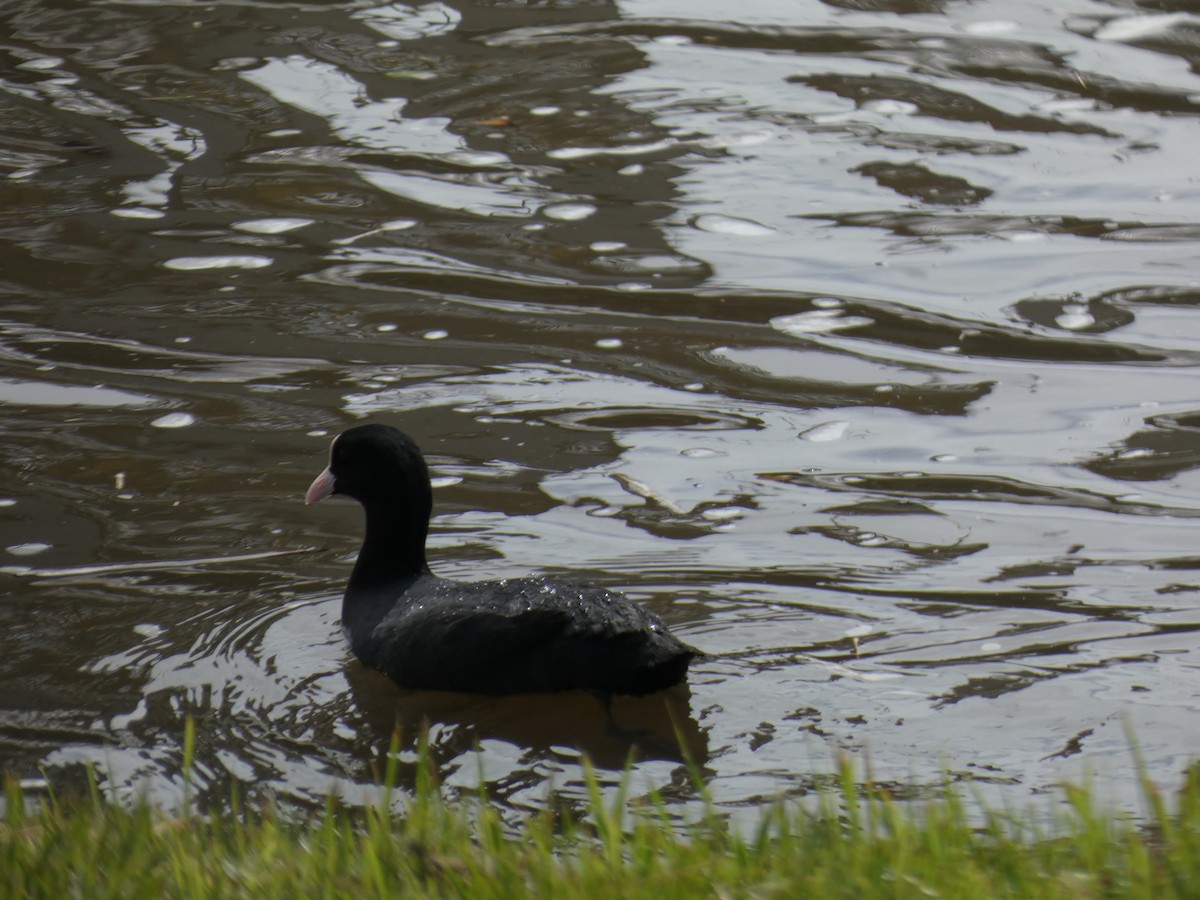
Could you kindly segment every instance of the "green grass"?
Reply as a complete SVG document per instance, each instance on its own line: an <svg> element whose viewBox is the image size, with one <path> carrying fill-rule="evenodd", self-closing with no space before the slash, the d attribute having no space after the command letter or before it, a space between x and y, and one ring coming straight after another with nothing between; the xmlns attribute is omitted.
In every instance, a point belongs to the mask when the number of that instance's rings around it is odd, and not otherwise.
<svg viewBox="0 0 1200 900"><path fill-rule="evenodd" d="M342 897L524 897L681 898L712 897L925 898L1200 897L1200 768L1192 770L1185 789L1168 803L1146 782L1147 816L1140 824L1095 808L1090 789L1067 788L1066 816L1050 827L973 807L956 792L922 804L899 804L858 786L854 769L845 765L839 790L829 792L815 812L781 804L765 810L755 828L737 834L714 810L690 827L668 820L664 807L652 804L631 815L623 796L605 798L593 780L590 810L580 819L537 815L513 833L483 797L469 804L444 801L427 766L402 816L391 816L383 808L347 811L333 803L306 821L284 818L270 806L172 818L143 806L122 808L98 794L71 802L53 799L30 811L15 781L8 784L7 818L0 826L0 897L213 897L217 896Z"/></svg>

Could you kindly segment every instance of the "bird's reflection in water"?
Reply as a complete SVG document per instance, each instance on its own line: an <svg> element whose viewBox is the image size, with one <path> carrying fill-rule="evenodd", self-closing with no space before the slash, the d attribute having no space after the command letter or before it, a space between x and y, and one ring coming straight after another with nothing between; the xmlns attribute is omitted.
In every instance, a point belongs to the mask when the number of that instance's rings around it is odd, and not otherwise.
<svg viewBox="0 0 1200 900"><path fill-rule="evenodd" d="M708 761L707 736L690 712L690 692L685 684L643 697L615 695L609 703L585 691L499 696L400 689L385 676L353 661L347 665L346 674L353 699L372 734L371 742L386 748L394 733L399 733L402 749L416 749L423 733L437 734L428 741L429 760L439 769L489 740L501 740L521 749L523 761L562 757L562 747L580 752L598 769L623 770L633 760L657 760L687 762L703 767Z"/></svg>

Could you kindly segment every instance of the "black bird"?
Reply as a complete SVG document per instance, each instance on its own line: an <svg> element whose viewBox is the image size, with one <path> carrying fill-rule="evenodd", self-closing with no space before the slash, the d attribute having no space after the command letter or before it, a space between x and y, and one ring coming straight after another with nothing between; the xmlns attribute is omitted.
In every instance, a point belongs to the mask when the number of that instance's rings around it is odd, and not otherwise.
<svg viewBox="0 0 1200 900"><path fill-rule="evenodd" d="M684 681L690 660L703 654L672 636L657 617L618 593L595 587L534 577L463 583L435 576L426 563L425 545L432 505L432 492L426 463L414 440L391 426L371 424L351 428L333 439L328 467L314 480L305 497L309 505L337 493L359 500L366 513L366 533L343 599L342 623L356 657L404 687L495 694L531 693L583 689L603 694L648 694Z"/></svg>

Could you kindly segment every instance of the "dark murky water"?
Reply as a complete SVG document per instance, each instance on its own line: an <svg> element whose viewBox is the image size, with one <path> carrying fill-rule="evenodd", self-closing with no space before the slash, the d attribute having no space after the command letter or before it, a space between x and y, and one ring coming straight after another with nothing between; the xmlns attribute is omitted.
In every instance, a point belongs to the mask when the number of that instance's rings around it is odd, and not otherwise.
<svg viewBox="0 0 1200 900"><path fill-rule="evenodd" d="M682 803L690 796L670 726L673 712L718 801L734 810L826 780L840 750L870 759L875 778L919 794L951 777L975 779L993 799L1016 803L1091 768L1117 803L1134 802L1129 725L1153 774L1169 787L1200 746L1200 129L1200 19L1185 0L952 3L922 0L743 3L730 23L727 4L671 0L620 3L130 2L0 1L0 426L4 427L0 599L0 765L30 779L73 780L90 761L115 792L178 802L184 719L196 717L199 789L270 793L289 803L369 798L397 715L405 725L405 765L422 718L451 791L484 781L514 812L583 793L579 749L614 768L639 744L636 790L655 784ZM613 730L589 697L486 699L405 694L350 660L337 627L338 601L361 527L352 504L300 505L332 433L366 416L403 425L427 447L437 476L434 567L459 578L560 571L626 590L715 657L696 667L688 694L619 703Z"/></svg>

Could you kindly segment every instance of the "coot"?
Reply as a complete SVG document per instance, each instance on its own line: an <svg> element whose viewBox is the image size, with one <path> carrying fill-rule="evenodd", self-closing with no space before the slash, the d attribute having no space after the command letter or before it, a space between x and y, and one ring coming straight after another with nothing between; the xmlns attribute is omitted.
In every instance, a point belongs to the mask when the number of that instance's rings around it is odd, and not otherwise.
<svg viewBox="0 0 1200 900"><path fill-rule="evenodd" d="M433 500L428 471L421 452L411 438L391 426L371 424L351 428L333 439L328 467L315 479L305 495L308 505L336 493L359 500L366 512L366 534L343 599L342 622L356 656L404 687L496 694L543 692L584 689L606 694L649 694L683 681L690 661L701 653L674 637L657 617L619 594L601 588L536 577L463 583L435 576L426 564L425 544Z"/></svg>

